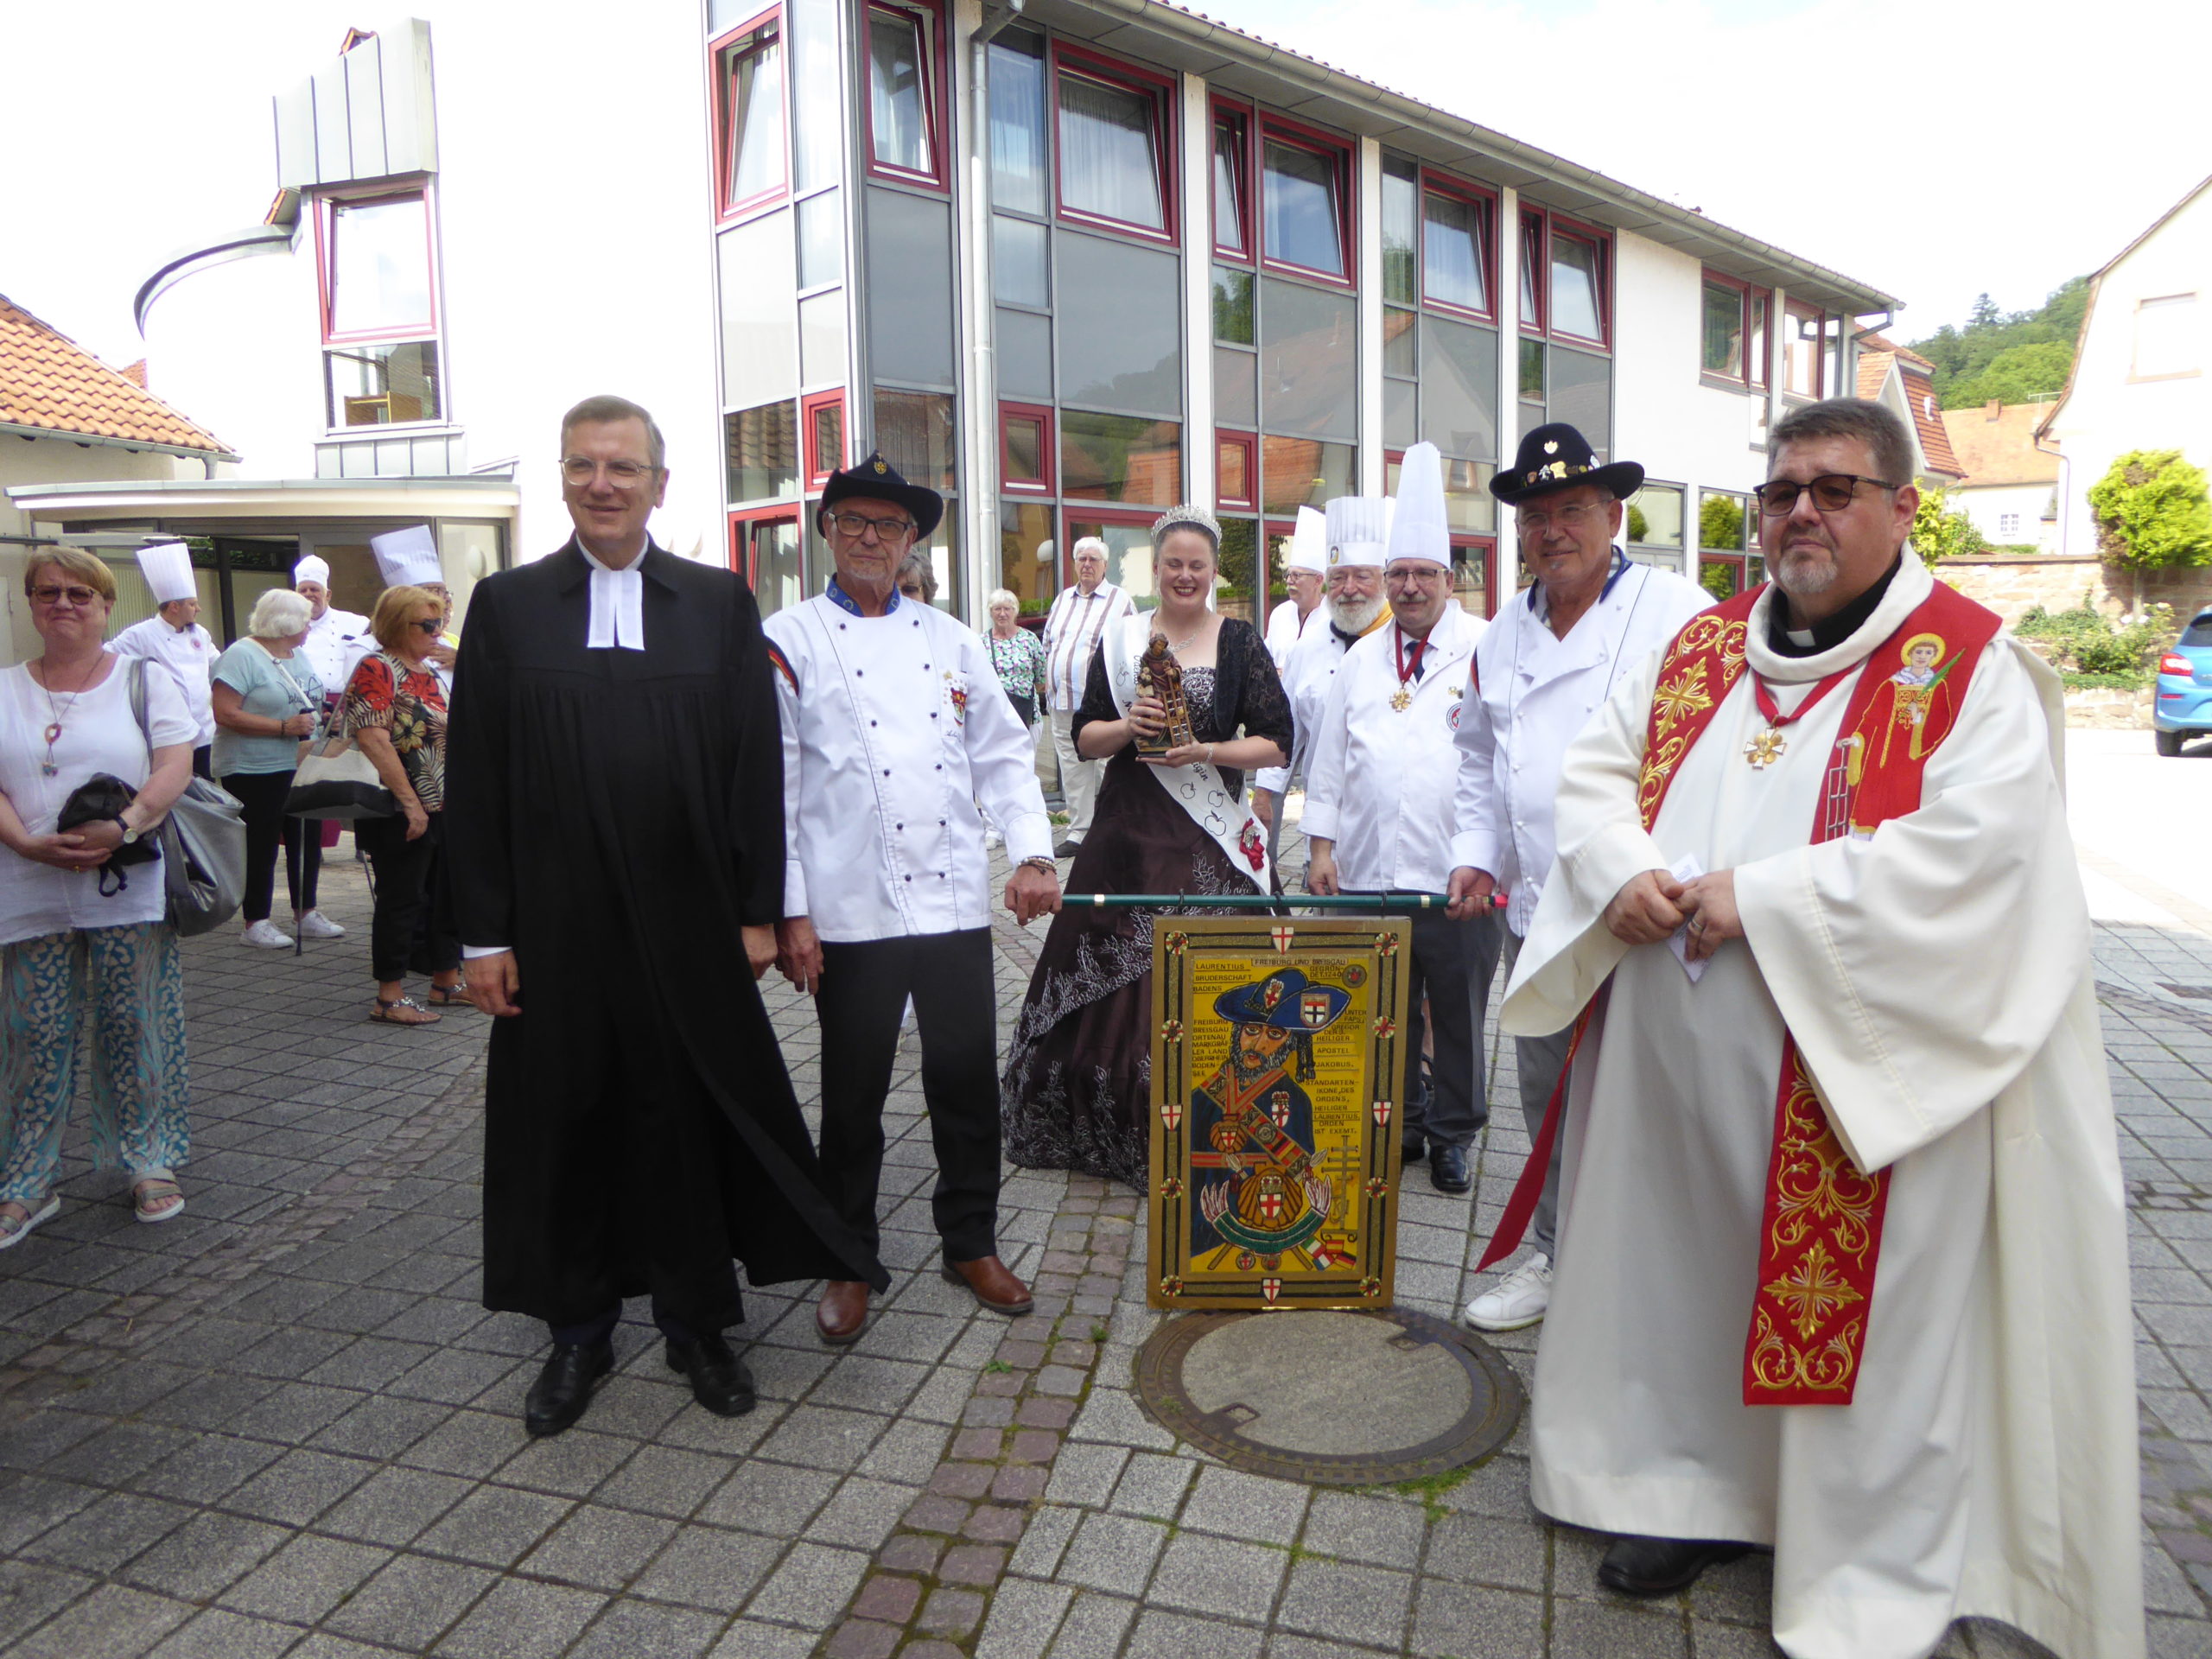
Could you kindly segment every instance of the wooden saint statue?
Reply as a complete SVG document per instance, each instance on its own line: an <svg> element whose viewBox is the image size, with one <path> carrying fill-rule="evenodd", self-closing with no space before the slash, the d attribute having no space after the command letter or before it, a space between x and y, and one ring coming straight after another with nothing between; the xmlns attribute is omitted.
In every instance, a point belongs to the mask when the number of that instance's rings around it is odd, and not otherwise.
<svg viewBox="0 0 2212 1659"><path fill-rule="evenodd" d="M1181 669L1164 634L1154 631L1137 669L1136 687L1138 695L1157 700L1165 709L1164 730L1155 738L1137 740L1140 756L1160 757L1178 747L1194 743L1187 701L1184 690Z"/></svg>

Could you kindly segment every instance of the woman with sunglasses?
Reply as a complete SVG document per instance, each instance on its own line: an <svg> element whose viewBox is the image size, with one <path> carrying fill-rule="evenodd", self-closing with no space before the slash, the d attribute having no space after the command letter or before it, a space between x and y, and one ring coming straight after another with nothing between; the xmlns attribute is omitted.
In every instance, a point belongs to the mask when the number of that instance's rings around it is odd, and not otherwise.
<svg viewBox="0 0 2212 1659"><path fill-rule="evenodd" d="M445 609L437 597L416 586L386 588L376 605L370 628L380 648L359 664L346 690L342 715L345 726L399 804L397 816L358 822L355 838L370 861L376 884L371 935L372 968L378 986L372 1020L407 1027L434 1023L442 1016L405 993L404 976L424 906L432 906L429 925L432 1005L447 1006L462 1001L460 946L449 916L438 913L436 867L442 845L447 701L429 654L442 635Z"/></svg>
<svg viewBox="0 0 2212 1659"><path fill-rule="evenodd" d="M113 574L99 558L73 548L48 548L33 555L23 583L42 654L0 673L0 1250L12 1247L60 1210L54 1184L85 1049L92 1053L90 1154L94 1165L127 1167L137 1220L165 1223L185 1206L173 1172L188 1156L188 1090L181 958L158 861L105 870L117 848L151 835L189 781L199 727L174 677L157 667L143 673L143 722L132 705L132 667L102 644L117 590ZM115 817L56 828L70 797L99 773L120 780L136 794Z"/></svg>

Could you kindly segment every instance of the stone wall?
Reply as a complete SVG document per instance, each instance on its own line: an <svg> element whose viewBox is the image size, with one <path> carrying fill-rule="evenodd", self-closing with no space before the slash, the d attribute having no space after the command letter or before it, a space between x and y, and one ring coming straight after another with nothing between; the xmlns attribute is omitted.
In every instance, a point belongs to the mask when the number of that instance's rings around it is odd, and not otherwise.
<svg viewBox="0 0 2212 1659"><path fill-rule="evenodd" d="M2038 604L2053 612L2079 606L2087 594L2098 609L2116 619L2129 608L2131 578L2094 558L2050 556L1980 556L1942 560L1936 571L1962 593L1996 611L2010 627L2030 608ZM2212 605L2212 567L2145 573L2141 588L2143 602L2171 605L2177 624L2183 624L2198 611Z"/></svg>

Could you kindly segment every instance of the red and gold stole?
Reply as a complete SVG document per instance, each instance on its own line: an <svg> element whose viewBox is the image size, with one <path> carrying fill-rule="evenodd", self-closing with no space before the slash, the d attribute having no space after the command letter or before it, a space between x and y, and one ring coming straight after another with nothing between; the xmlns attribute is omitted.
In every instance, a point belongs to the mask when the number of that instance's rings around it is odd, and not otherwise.
<svg viewBox="0 0 2212 1659"><path fill-rule="evenodd" d="M1746 1405L1849 1404L1856 1385L1873 1292L1890 1174L1864 1175L1851 1163L1830 1123L1794 1038L1786 1039L1780 1073L1755 1297L1745 1349L1742 1395ZM1918 809L1925 763L1950 733L1975 662L2002 625L1997 616L1941 582L1859 668L1824 777L1809 839L1815 844L1847 834L1868 837L1881 823ZM1651 701L1637 797L1643 827L1649 832L1681 765L1745 669L1745 639L1756 593L1741 595L1689 620L1667 649Z"/></svg>

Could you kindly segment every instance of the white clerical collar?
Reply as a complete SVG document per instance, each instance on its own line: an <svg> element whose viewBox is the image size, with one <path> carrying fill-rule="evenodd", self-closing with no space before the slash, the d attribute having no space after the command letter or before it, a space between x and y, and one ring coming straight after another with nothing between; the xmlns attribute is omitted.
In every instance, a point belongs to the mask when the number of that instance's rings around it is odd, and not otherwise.
<svg viewBox="0 0 2212 1659"><path fill-rule="evenodd" d="M624 568L611 567L593 555L578 537L575 544L589 566L589 618L586 648L644 650L642 562L651 547L649 537L638 556Z"/></svg>

